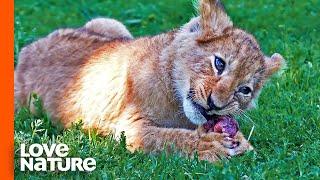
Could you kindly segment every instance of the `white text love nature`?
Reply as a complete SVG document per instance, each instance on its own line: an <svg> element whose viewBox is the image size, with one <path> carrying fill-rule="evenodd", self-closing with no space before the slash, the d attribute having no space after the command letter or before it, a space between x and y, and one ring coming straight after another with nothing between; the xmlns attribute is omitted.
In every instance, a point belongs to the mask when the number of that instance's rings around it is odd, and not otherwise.
<svg viewBox="0 0 320 180"><path fill-rule="evenodd" d="M69 147L65 144L52 144L49 146L46 144L31 144L27 150L26 148L26 144L21 144L20 170L23 171L29 170L30 171L93 171L96 167L96 163L95 159L91 158L87 158L83 159L78 157L67 157L68 155Z"/></svg>

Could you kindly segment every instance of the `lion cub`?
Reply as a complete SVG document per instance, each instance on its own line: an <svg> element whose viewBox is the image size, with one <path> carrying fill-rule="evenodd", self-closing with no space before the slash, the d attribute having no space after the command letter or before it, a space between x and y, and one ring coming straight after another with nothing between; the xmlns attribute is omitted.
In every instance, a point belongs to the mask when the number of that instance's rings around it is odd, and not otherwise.
<svg viewBox="0 0 320 180"><path fill-rule="evenodd" d="M253 148L239 131L232 139L226 133L205 132L202 128L203 123L221 116L231 116L248 108L257 96L267 78L280 69L284 60L281 55L275 54L270 57L264 55L254 37L241 29L235 27L218 0L203 0L199 2L200 16L192 19L179 29L152 37L145 37L134 39L125 26L116 20L100 18L92 20L82 27L77 29L60 29L22 49L19 58L19 63L15 71L15 101L21 105L26 105L30 93L35 92L42 97L44 106L55 122L60 123L67 129L75 120L82 118L84 129L95 129L102 135L113 133L117 138L123 130L127 138L127 145L129 150L142 149L147 152L156 152L173 148L191 157L196 151L200 158L209 161L215 161L223 157L231 157Z"/></svg>

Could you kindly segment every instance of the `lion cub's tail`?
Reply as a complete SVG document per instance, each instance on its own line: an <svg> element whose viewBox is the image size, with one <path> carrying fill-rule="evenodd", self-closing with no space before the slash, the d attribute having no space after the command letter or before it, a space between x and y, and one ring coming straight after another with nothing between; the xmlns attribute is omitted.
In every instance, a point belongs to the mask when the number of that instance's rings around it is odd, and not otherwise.
<svg viewBox="0 0 320 180"><path fill-rule="evenodd" d="M124 25L120 22L114 19L104 18L97 18L90 21L85 24L84 28L90 32L95 34L98 35L102 36L107 39L111 41L115 39L132 39L133 37L131 34Z"/></svg>

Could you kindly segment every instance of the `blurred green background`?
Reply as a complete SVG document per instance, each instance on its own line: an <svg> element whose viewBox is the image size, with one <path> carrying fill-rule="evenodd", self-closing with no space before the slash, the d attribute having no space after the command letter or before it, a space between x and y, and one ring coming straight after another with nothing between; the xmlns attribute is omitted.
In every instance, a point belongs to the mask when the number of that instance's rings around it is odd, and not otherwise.
<svg viewBox="0 0 320 180"><path fill-rule="evenodd" d="M237 1L223 0L225 6L235 25L244 29L255 35L265 53L269 55L275 52L281 53L287 59L287 68L283 73L276 76L267 84L260 97L258 108L247 113L255 121L256 127L251 140L256 149L256 153L248 153L239 157L213 164L195 159L191 160L181 157L177 154L171 155L162 154L158 155L149 155L141 152L129 153L124 147L124 142L114 142L111 137L100 137L84 133L76 126L68 130L62 131L51 125L50 120L40 102L36 100L38 111L33 115L27 107L19 109L15 116L15 174L17 179L26 177L33 178L52 178L75 179L86 178L111 179L119 177L126 178L154 178L165 179L169 178L184 179L212 178L243 179L258 179L319 178L320 172L320 38L320 0L314 0L259 0L251 1L241 0ZM135 37L141 36L152 35L179 27L185 23L196 14L192 1L186 0L163 0L159 1L143 0L81 0L77 1L69 0L15 0L15 63L17 63L18 53L23 46L51 32L57 28L82 26L85 22L93 18L102 16L116 18L125 24ZM60 142L68 144L71 149L70 156L81 157L94 157L97 161L97 169L91 173L72 172L64 173L53 172L49 173L19 172L19 147L22 142L29 144L34 143L45 143ZM245 121L240 123L245 134L249 134L251 124Z"/></svg>

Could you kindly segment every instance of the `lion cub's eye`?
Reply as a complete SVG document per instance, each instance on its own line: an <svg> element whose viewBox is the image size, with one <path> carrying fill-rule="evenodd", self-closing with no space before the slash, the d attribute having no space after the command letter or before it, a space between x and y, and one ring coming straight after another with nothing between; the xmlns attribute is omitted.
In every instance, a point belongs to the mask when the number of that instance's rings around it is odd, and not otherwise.
<svg viewBox="0 0 320 180"><path fill-rule="evenodd" d="M223 72L225 68L226 63L222 60L223 59L217 56L215 56L214 64L216 69L217 69L218 73L218 75L221 75Z"/></svg>
<svg viewBox="0 0 320 180"><path fill-rule="evenodd" d="M247 86L242 86L244 87L241 87L238 91L246 95L250 93L251 93L252 90Z"/></svg>

